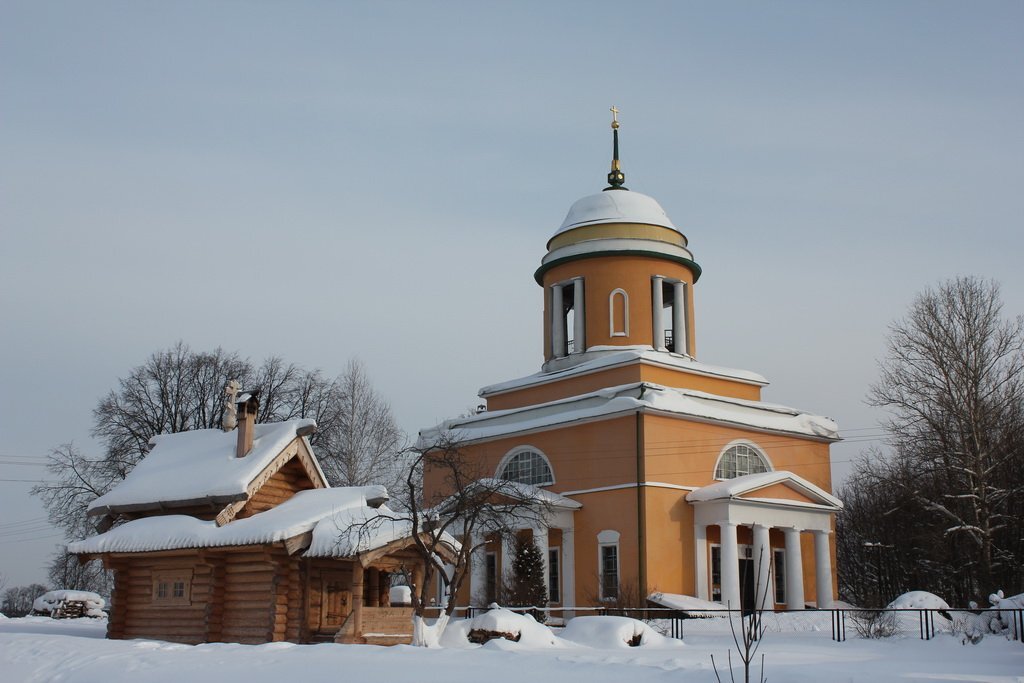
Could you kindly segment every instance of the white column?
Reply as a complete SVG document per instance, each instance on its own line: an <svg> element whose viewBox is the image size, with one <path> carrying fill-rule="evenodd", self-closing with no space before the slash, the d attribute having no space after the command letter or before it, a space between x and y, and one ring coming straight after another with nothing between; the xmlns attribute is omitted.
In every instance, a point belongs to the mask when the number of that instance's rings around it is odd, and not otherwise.
<svg viewBox="0 0 1024 683"><path fill-rule="evenodd" d="M562 585L562 598L563 614L566 619L571 618L576 614L570 609L575 607L575 565L574 542L574 525L562 529L561 563Z"/></svg>
<svg viewBox="0 0 1024 683"><path fill-rule="evenodd" d="M552 357L557 358L565 356L566 342L566 334L563 295L563 288L561 284L553 286L552 291L551 332L552 350Z"/></svg>
<svg viewBox="0 0 1024 683"><path fill-rule="evenodd" d="M772 557L769 528L756 523L753 527L753 553L755 584L755 600L754 609L774 609L774 597L770 589L769 582Z"/></svg>
<svg viewBox="0 0 1024 683"><path fill-rule="evenodd" d="M698 598L709 601L708 560L706 526L697 524L694 528L695 541L694 546L695 570L695 593Z"/></svg>
<svg viewBox="0 0 1024 683"><path fill-rule="evenodd" d="M513 563L515 556L515 548L516 540L515 531L502 534L501 542L502 544L502 558L500 578L499 595L499 602L502 589L507 589L512 586L513 578Z"/></svg>
<svg viewBox="0 0 1024 683"><path fill-rule="evenodd" d="M652 301L653 323L653 341L652 345L655 350L661 350L665 348L665 340L663 316L663 278L659 276L652 276Z"/></svg>
<svg viewBox="0 0 1024 683"><path fill-rule="evenodd" d="M470 598L471 606L478 607L485 607L487 603L487 579L486 556L486 547L483 536L475 532L471 537L474 550L471 555L471 594Z"/></svg>
<svg viewBox="0 0 1024 683"><path fill-rule="evenodd" d="M686 308L686 287L684 282L676 282L674 285L674 297L672 321L674 352L682 354L688 352L688 339L686 331L686 320L685 316Z"/></svg>
<svg viewBox="0 0 1024 683"><path fill-rule="evenodd" d="M546 590L549 584L549 572L550 572L548 551L549 547L549 536L547 527L537 528L532 529L533 542L540 553L542 558L543 584ZM546 605L535 605L538 607L546 607Z"/></svg>
<svg viewBox="0 0 1024 683"><path fill-rule="evenodd" d="M828 609L832 607L832 586L831 555L829 539L830 531L814 530L815 567L817 608L822 609Z"/></svg>
<svg viewBox="0 0 1024 683"><path fill-rule="evenodd" d="M727 522L720 523L721 543L721 597L722 603L732 609L740 609L740 587L738 547L737 538L737 529L735 524Z"/></svg>
<svg viewBox="0 0 1024 683"><path fill-rule="evenodd" d="M586 351L585 336L584 289L584 283L583 278L579 277L573 279L574 289L574 351L577 353L582 353Z"/></svg>
<svg viewBox="0 0 1024 683"><path fill-rule="evenodd" d="M801 540L801 531L797 528L788 528L784 530L785 536L785 554L786 558L785 569L787 608L792 610L804 609L804 594Z"/></svg>

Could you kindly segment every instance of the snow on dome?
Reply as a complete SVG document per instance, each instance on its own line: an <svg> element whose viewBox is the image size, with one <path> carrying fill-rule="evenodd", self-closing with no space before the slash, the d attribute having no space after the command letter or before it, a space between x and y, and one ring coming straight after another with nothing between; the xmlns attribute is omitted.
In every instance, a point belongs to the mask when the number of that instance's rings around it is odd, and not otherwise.
<svg viewBox="0 0 1024 683"><path fill-rule="evenodd" d="M99 514L114 509L149 508L164 504L206 501L225 503L244 498L248 484L297 436L299 431L317 424L312 419L296 419L278 423L256 424L253 449L243 458L235 457L237 434L216 429L197 430L155 436L151 441L153 448L119 485L90 504L88 509L91 514Z"/></svg>
<svg viewBox="0 0 1024 683"><path fill-rule="evenodd" d="M925 591L910 591L899 596L887 605L886 609L949 609L949 605L940 597L932 593Z"/></svg>
<svg viewBox="0 0 1024 683"><path fill-rule="evenodd" d="M602 192L581 198L573 204L555 235L588 225L612 223L633 223L646 224L664 227L680 232L657 201L651 197L637 192L620 190Z"/></svg>

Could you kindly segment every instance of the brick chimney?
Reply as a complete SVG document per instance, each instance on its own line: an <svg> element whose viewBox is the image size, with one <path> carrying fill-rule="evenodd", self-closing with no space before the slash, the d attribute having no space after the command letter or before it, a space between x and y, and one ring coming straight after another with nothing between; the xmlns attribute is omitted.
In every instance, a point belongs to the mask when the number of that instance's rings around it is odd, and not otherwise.
<svg viewBox="0 0 1024 683"><path fill-rule="evenodd" d="M255 426L259 405L258 397L260 393L259 389L238 395L237 408L237 436L236 457L241 458L247 455L253 447Z"/></svg>

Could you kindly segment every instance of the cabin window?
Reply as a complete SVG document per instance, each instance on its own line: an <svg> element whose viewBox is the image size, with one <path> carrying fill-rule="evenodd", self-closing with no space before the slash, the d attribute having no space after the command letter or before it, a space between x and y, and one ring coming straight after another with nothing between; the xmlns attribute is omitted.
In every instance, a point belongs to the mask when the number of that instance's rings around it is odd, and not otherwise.
<svg viewBox="0 0 1024 683"><path fill-rule="evenodd" d="M612 291L609 297L609 310L610 332L611 337L629 337L629 314L628 295L623 289L619 288Z"/></svg>
<svg viewBox="0 0 1024 683"><path fill-rule="evenodd" d="M548 553L548 564L549 568L548 581L548 600L553 603L561 603L560 590L560 548L549 548Z"/></svg>
<svg viewBox="0 0 1024 683"><path fill-rule="evenodd" d="M505 480L537 486L546 486L554 483L553 473L549 461L543 453L531 447L519 447L509 452L503 459L498 470L498 478Z"/></svg>
<svg viewBox="0 0 1024 683"><path fill-rule="evenodd" d="M192 574L191 570L180 570L176 571L164 571L154 573L153 578L152 603L171 606L180 605L187 606L191 604L191 592Z"/></svg>
<svg viewBox="0 0 1024 683"><path fill-rule="evenodd" d="M725 480L756 473L771 471L771 467L766 457L757 447L749 443L738 443L728 447L721 455L715 470L715 479Z"/></svg>
<svg viewBox="0 0 1024 683"><path fill-rule="evenodd" d="M600 600L616 600L619 596L619 532L612 530L604 530L598 534L598 565L600 596Z"/></svg>
<svg viewBox="0 0 1024 683"><path fill-rule="evenodd" d="M775 597L774 598L776 603L782 604L786 602L785 552L784 549L774 549L773 554L774 588Z"/></svg>

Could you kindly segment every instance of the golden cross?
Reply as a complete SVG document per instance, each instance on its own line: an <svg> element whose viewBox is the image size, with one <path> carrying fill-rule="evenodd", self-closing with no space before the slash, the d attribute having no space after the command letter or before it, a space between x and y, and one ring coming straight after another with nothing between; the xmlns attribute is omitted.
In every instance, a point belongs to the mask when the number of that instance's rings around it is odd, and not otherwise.
<svg viewBox="0 0 1024 683"><path fill-rule="evenodd" d="M613 129L619 127L619 123L617 120L617 115L620 111L613 105L610 109L613 115L613 119L612 126Z"/></svg>

